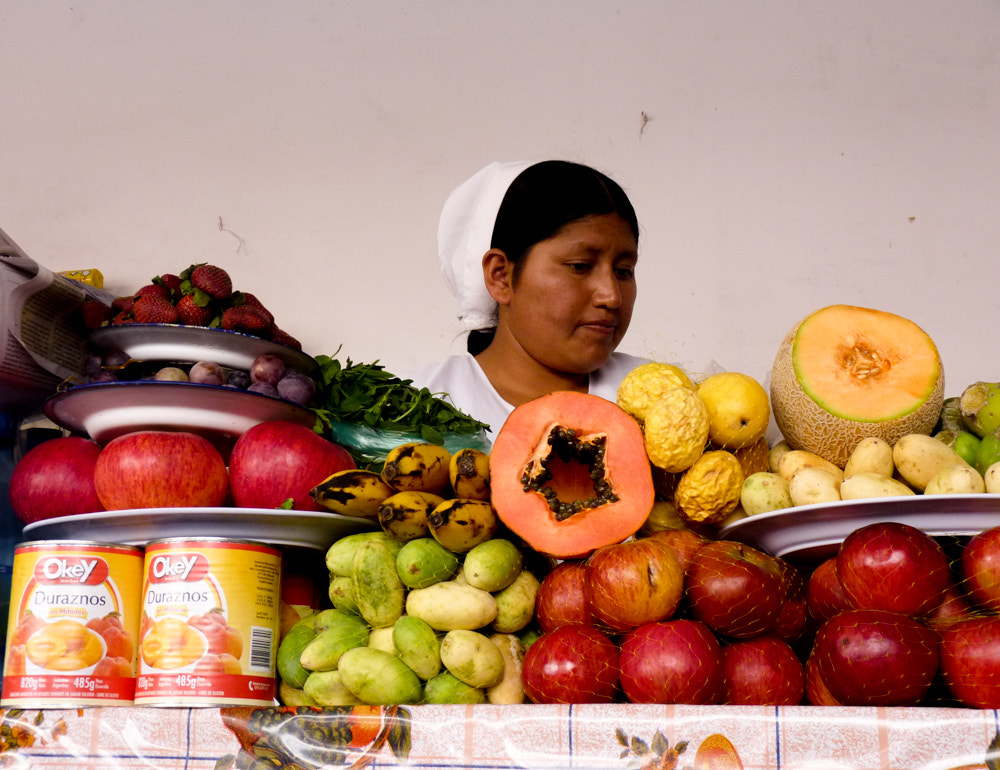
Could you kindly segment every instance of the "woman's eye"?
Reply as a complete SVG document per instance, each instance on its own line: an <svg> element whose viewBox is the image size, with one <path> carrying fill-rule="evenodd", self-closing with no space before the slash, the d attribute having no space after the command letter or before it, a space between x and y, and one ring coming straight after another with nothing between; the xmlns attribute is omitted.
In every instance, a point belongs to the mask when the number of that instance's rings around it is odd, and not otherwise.
<svg viewBox="0 0 1000 770"><path fill-rule="evenodd" d="M631 280L634 276L634 268L630 267L622 267L614 269L618 278L622 280Z"/></svg>
<svg viewBox="0 0 1000 770"><path fill-rule="evenodd" d="M586 262L572 262L568 264L571 270L578 273L583 273L589 271L591 267L590 263Z"/></svg>

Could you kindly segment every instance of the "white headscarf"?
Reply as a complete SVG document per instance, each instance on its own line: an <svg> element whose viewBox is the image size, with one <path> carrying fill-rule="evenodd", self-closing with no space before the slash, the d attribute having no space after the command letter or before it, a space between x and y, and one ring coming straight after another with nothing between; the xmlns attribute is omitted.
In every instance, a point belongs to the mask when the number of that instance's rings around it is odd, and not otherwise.
<svg viewBox="0 0 1000 770"><path fill-rule="evenodd" d="M440 266L449 289L458 301L459 307L457 316L463 328L470 331L489 328L495 325L496 304L486 289L482 268L482 259L491 246L492 235L498 210L510 185L519 174L538 161L492 162L455 189L445 202L439 222L438 241Z"/></svg>

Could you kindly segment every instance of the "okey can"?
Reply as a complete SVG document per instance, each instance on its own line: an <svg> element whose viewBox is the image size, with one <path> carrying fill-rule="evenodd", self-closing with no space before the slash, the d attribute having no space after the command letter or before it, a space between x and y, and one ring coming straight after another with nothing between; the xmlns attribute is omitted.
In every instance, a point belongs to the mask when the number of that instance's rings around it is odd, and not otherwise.
<svg viewBox="0 0 1000 770"><path fill-rule="evenodd" d="M134 696L143 552L139 547L87 541L32 541L16 546L13 562L12 586L0 706L65 707L131 705Z"/></svg>
<svg viewBox="0 0 1000 770"><path fill-rule="evenodd" d="M138 671L135 696L136 705L159 706L273 706L276 689L275 663L278 644L281 552L268 544L245 540L203 537L154 540L146 546L143 570Z"/></svg>

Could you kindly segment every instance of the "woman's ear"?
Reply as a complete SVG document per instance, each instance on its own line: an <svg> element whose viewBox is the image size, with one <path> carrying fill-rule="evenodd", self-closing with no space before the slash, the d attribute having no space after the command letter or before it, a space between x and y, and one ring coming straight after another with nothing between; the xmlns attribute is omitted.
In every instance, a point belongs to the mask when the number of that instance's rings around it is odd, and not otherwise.
<svg viewBox="0 0 1000 770"><path fill-rule="evenodd" d="M505 305L509 303L513 290L513 277L514 265L502 250L493 248L489 250L483 257L482 263L485 285L491 297L500 305Z"/></svg>

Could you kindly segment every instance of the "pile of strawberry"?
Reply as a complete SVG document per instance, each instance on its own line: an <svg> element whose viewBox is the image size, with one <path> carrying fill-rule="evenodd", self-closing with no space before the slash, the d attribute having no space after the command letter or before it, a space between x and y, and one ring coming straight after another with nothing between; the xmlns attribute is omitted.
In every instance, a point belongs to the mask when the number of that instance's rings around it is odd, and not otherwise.
<svg viewBox="0 0 1000 770"><path fill-rule="evenodd" d="M179 274L162 274L132 294L115 298L110 307L96 301L88 301L83 308L84 322L90 330L103 326L134 323L151 324L175 324L219 328L249 334L301 350L301 343L274 324L274 317L254 294L243 291L234 291L231 276L222 268L204 262L190 266Z"/></svg>

